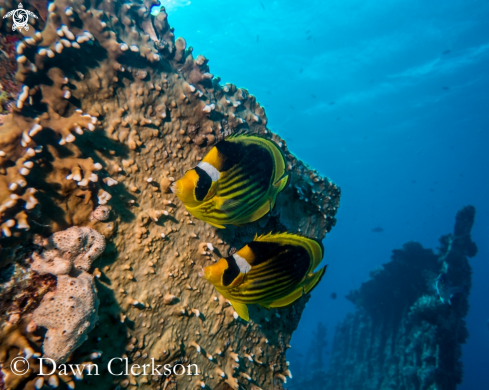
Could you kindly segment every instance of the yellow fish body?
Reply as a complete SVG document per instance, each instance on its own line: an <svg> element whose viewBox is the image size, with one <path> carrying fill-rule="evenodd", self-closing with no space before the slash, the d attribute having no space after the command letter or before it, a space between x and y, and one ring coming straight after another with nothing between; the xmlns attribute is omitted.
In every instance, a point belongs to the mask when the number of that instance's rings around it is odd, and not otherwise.
<svg viewBox="0 0 489 390"><path fill-rule="evenodd" d="M326 266L314 273L314 271L323 258L323 250L321 245L314 240L297 235L286 233L264 235L257 237L234 254L226 258L221 258L218 262L203 269L200 275L213 284L218 292L229 300L240 317L245 320L249 320L247 304L258 304L267 308L276 308L288 306L305 294L309 293L317 284L324 274Z"/></svg>
<svg viewBox="0 0 489 390"><path fill-rule="evenodd" d="M288 175L285 170L285 164L284 155L274 142L257 136L243 135L231 137L216 144L196 167L186 172L184 176L173 184L172 190L185 206L188 212L197 218L219 228L225 228L225 224L240 225L255 221L267 214L274 206L277 195L284 189L288 182Z"/></svg>

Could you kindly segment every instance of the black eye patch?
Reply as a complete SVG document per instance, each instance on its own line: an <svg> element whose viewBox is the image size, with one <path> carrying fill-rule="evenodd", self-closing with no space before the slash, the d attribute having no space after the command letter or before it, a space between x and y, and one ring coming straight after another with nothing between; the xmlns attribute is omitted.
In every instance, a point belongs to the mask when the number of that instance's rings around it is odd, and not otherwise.
<svg viewBox="0 0 489 390"><path fill-rule="evenodd" d="M227 286L233 282L239 274L240 272L239 268L234 257L232 256L228 256L230 257L225 258L228 264L228 268L224 271L223 276L223 286Z"/></svg>
<svg viewBox="0 0 489 390"><path fill-rule="evenodd" d="M195 189L195 194L196 200L200 201L204 200L212 184L212 180L208 173L199 167L198 166L194 168L199 178L197 182L197 185Z"/></svg>

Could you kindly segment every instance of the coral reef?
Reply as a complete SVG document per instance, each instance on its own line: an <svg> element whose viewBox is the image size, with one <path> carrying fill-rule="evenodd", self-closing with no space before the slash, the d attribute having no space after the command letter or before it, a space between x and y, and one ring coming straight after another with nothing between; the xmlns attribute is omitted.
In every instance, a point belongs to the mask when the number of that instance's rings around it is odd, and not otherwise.
<svg viewBox="0 0 489 390"><path fill-rule="evenodd" d="M61 388L73 389L75 386L75 381L82 379L83 374L69 372L56 372L51 375L43 376L38 375L40 371L40 365L41 347L43 336L39 329L35 330L29 327L29 322L33 316L29 314L24 316L18 323L14 324L8 323L3 325L0 335L0 361L2 362L0 380L0 389L16 389L37 390L42 388L44 384L52 388L56 388L62 384ZM67 363L85 365L93 364L93 360L98 359L101 354L96 351L89 354L72 354ZM10 370L10 364L15 359L19 359L19 356L25 358L29 364L29 370L23 375L17 375ZM26 368L22 363L17 367L20 369ZM51 370L46 370L45 374Z"/></svg>
<svg viewBox="0 0 489 390"><path fill-rule="evenodd" d="M259 388L280 389L289 372L284 358L288 343L299 321L307 296L285 309L269 311L251 306L249 323L237 319L231 306L204 280L198 277L198 270L263 233L289 231L322 240L334 225L340 194L339 187L304 164L289 151L285 142L267 128L265 110L249 92L232 84L222 85L209 71L208 60L202 55L195 57L183 38L176 39L163 8L156 17L149 13L155 1L132 2L110 1L95 2L56 0L46 5L30 1L29 7L40 15L16 46L18 71L15 77L20 86L16 102L0 129L0 268L23 271L23 277L12 271L2 303L6 309L0 316L5 329L12 327L24 335L27 319L49 328L48 336L65 328L49 314L55 307L47 299L65 299L57 292L76 277L81 299L95 303L77 302L75 317L68 334L89 318L90 328L94 321L86 306L96 306L91 276L86 273L91 262L89 245L97 253L104 249L89 234L91 228L107 238L107 246L93 269L100 308L98 323L85 342L70 356L66 356L82 339L73 341L68 351L54 346L47 353L64 360L102 351L101 368L113 357L127 357L130 363L145 364L153 358L160 364L195 363L199 368L200 375L112 376L104 369L94 384L89 377L76 384L76 388L111 388L145 384L155 389L209 387L215 389ZM200 161L216 142L237 132L258 134L274 141L284 152L292 183L278 196L274 211L253 224L219 230L191 217L169 189L172 183ZM72 232L82 241L67 258L65 243L54 238L64 238L72 244ZM32 291L26 306L17 304L25 286ZM18 4L0 0L0 17ZM10 358L20 350L3 341L0 350L11 351ZM52 275L39 275L34 270L59 273L55 289ZM33 383L29 377L8 387L14 389ZM15 325L6 321L15 308ZM8 358L1 357L2 370L7 370ZM41 333L35 347L47 340ZM36 244L44 246L43 251L36 254ZM33 257L32 268L26 259Z"/></svg>
<svg viewBox="0 0 489 390"><path fill-rule="evenodd" d="M15 103L15 99L19 91L19 85L15 81L15 75L17 68L15 45L19 38L11 34L1 34L0 37L0 125L2 124L6 114L10 112L13 104Z"/></svg>
<svg viewBox="0 0 489 390"><path fill-rule="evenodd" d="M461 346L469 336L464 319L469 309L468 298L471 287L471 269L467 257L476 256L477 248L470 235L475 215L475 207L467 206L457 213L454 233L440 238L441 246L438 255L415 242L409 242L400 250L393 251L392 260L371 274L371 279L363 284L359 289L350 293L348 297L358 309L337 326L329 371L323 368L322 377L327 379L315 389L342 390L394 389L454 390L462 379ZM460 287L452 299L452 306L442 302L435 289L435 283L439 273L445 273L453 286ZM303 387L303 382L311 378L307 376L295 382L293 388Z"/></svg>

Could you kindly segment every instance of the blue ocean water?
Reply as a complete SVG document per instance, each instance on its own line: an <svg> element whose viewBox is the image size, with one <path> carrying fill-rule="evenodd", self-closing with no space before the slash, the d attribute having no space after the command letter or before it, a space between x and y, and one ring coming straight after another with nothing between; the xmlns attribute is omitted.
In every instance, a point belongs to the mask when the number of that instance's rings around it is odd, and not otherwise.
<svg viewBox="0 0 489 390"><path fill-rule="evenodd" d="M479 254L470 261L474 271L469 315L467 319L470 337L463 349L464 379L461 390L489 388L487 370L489 363L489 222L489 2L479 0L425 1L380 0L376 1L340 0L298 2L262 0L173 1L163 2L176 35L184 37L195 52L209 58L212 73L249 90L266 109L270 128L286 139L290 149L309 164L341 186L342 196L337 225L325 239L327 273L308 305L292 345L295 352L306 354L313 332L320 320L327 324L330 346L335 324L354 308L343 296L368 278L369 271L388 261L392 250L411 240L419 241L427 248L436 248L440 235L452 232L456 210L470 203L478 209L472 237L479 247ZM383 227L383 233L371 232L374 227ZM339 294L335 301L329 298L332 292Z"/></svg>

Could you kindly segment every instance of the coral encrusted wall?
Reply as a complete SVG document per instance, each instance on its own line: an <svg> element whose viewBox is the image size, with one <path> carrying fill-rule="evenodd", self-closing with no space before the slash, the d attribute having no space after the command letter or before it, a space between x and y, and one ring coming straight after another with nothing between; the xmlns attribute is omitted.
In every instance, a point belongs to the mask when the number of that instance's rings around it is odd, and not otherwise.
<svg viewBox="0 0 489 390"><path fill-rule="evenodd" d="M285 357L291 335L298 325L307 296L285 309L269 311L252 306L248 323L236 318L232 307L204 280L198 277L198 270L261 233L289 230L322 240L334 225L341 189L304 164L288 150L286 142L268 129L265 111L252 94L232 84L223 85L210 72L207 59L202 54L195 57L183 38L176 39L164 9L156 16L151 15L152 0L142 2L111 0L57 0L50 2L28 0L23 6L39 15L17 44L17 82L21 93L0 127L0 300L1 312L0 357L3 387L14 389L31 389L43 387L112 389L139 386L156 389L239 389L282 389L289 372ZM279 196L272 214L250 225L219 230L191 217L169 189L171 183L197 164L217 141L237 132L259 134L275 141L284 152L292 182ZM159 364L198 364L201 374L196 376L112 376L104 368L112 357L127 357L130 364L147 364L154 357ZM37 359L49 343L54 343L52 337L67 338L68 351L49 347L50 355L71 363L98 362L101 376L62 374L39 378ZM10 362L19 354L29 359L32 369L21 377L10 372ZM0 0L0 17L18 6L14 1ZM11 31L12 19L1 19L0 32ZM30 267L40 259L48 263L40 274ZM58 324L70 324L69 332L62 334ZM49 308L49 299L54 299L60 311ZM58 292L58 288L75 291L72 295Z"/></svg>

